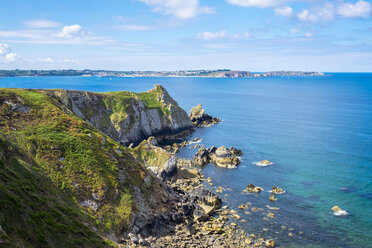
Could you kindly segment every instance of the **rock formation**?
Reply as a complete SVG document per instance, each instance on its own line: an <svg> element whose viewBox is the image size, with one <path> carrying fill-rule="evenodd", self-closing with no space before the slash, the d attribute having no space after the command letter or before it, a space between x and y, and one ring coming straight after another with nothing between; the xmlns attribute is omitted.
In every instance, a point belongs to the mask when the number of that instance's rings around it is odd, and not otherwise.
<svg viewBox="0 0 372 248"><path fill-rule="evenodd" d="M244 189L245 192L256 193L260 193L263 189L260 187L256 186L252 184L248 184L246 187L245 191Z"/></svg>
<svg viewBox="0 0 372 248"><path fill-rule="evenodd" d="M219 123L221 121L220 118L217 117L213 117L205 113L205 110L203 109L201 104L200 104L191 109L189 116L192 122L193 126L198 127L208 127L215 124Z"/></svg>
<svg viewBox="0 0 372 248"><path fill-rule="evenodd" d="M236 168L238 164L239 166L240 161L239 157L243 153L239 150L233 147L231 147L228 149L224 146L217 148L213 146L209 150L204 147L200 148L195 155L193 159L194 163L197 165L202 166L209 163L213 163L218 166L220 167L227 168Z"/></svg>
<svg viewBox="0 0 372 248"><path fill-rule="evenodd" d="M46 90L45 93L55 98L66 106L74 113L87 122L103 132L111 138L119 142L124 145L137 144L150 136L170 138L169 135L177 135L184 131L190 131L192 128L192 124L185 111L179 107L176 101L170 97L166 89L159 85L155 85L153 89L143 93L125 92L95 93L82 91L64 90Z"/></svg>

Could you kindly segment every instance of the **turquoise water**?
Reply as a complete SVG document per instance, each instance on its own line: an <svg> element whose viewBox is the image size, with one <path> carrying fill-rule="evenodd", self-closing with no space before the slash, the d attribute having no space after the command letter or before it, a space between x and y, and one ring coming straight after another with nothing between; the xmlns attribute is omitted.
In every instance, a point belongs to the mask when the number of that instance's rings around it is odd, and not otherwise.
<svg viewBox="0 0 372 248"><path fill-rule="evenodd" d="M332 74L326 77L211 79L207 78L95 78L73 77L23 78L0 78L0 87L45 88L61 88L101 92L118 90L145 91L152 88L153 84L162 84L184 109L188 110L201 102L208 113L221 118L223 122L211 128L197 129L191 138L199 136L206 147L223 145L236 147L244 151L241 165L236 169L228 170L209 165L204 168L204 173L213 178L213 183L233 190L224 192L223 198L231 207L235 208L241 203L251 202L255 207L263 207L264 211L246 215L242 209L237 212L246 222L235 221L249 232L258 233L265 238L275 238L280 247L372 247L372 74ZM278 202L272 203L268 200L269 190L274 184L286 190L285 194L277 196ZM249 182L262 187L266 190L258 195L243 194L242 191ZM330 209L335 204L351 213L346 217L335 217ZM279 207L274 219L264 219L268 212L266 205ZM257 167L251 163L263 159L273 161L274 165L267 167ZM196 150L186 146L179 155L190 158ZM293 233L292 237L288 236L289 232Z"/></svg>

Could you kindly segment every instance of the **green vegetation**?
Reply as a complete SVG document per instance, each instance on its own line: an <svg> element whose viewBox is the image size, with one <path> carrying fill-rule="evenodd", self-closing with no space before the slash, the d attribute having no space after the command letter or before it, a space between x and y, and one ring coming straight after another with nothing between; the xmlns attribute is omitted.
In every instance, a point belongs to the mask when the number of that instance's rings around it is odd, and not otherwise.
<svg viewBox="0 0 372 248"><path fill-rule="evenodd" d="M149 142L145 140L141 142L141 144L134 149L134 153L142 162L148 166L153 166L160 167L164 165L166 161L170 159L171 157L171 153L159 147L152 146L148 143Z"/></svg>
<svg viewBox="0 0 372 248"><path fill-rule="evenodd" d="M128 227L130 217L133 211L133 202L132 187L138 187L147 195L143 180L146 174L142 166L136 162L130 150L121 146L69 111L62 104L38 90L8 89L0 89L0 224L4 232L0 237L8 247L103 247L110 246L110 242L101 237L111 230L119 232ZM131 96L126 99L126 93L117 93L118 99L109 98L115 94L107 94L105 100L111 107L119 120L130 107ZM78 204L88 199L96 202L100 205L97 210L87 207L82 207ZM29 112L15 111L11 107L16 103L29 107ZM119 171L125 171L124 179L118 180Z"/></svg>

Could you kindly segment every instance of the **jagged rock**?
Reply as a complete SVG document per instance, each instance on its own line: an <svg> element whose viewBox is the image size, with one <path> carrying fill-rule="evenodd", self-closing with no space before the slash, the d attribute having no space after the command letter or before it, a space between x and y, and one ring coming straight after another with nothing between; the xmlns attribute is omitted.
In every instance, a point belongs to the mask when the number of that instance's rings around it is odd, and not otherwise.
<svg viewBox="0 0 372 248"><path fill-rule="evenodd" d="M277 200L273 194L271 194L269 198L269 200L274 202L277 201Z"/></svg>
<svg viewBox="0 0 372 248"><path fill-rule="evenodd" d="M164 164L163 169L160 174L160 177L167 180L168 179L169 179L176 175L178 170L177 165L177 157L172 157Z"/></svg>
<svg viewBox="0 0 372 248"><path fill-rule="evenodd" d="M282 189L276 186L273 186L271 192L273 194L282 194L286 192Z"/></svg>
<svg viewBox="0 0 372 248"><path fill-rule="evenodd" d="M220 167L227 168L236 168L236 167L240 162L240 160L237 154L242 154L242 152L236 148L232 147L228 149L224 146L217 148L213 146L209 150L204 147L200 148L196 154L194 156L193 160L195 165L197 165L201 166L209 163L213 163L218 166Z"/></svg>
<svg viewBox="0 0 372 248"><path fill-rule="evenodd" d="M274 248L275 246L275 241L271 239L270 240L266 240L265 242L265 246L269 248Z"/></svg>
<svg viewBox="0 0 372 248"><path fill-rule="evenodd" d="M197 221L204 221L208 219L209 217L209 215L204 212L206 211L197 209L195 211L194 209L193 216L194 220Z"/></svg>
<svg viewBox="0 0 372 248"><path fill-rule="evenodd" d="M273 218L275 217L275 214L273 213L268 213L268 217Z"/></svg>
<svg viewBox="0 0 372 248"><path fill-rule="evenodd" d="M260 193L263 189L260 187L256 186L252 184L248 184L246 187L245 191L244 189L245 192L256 193Z"/></svg>
<svg viewBox="0 0 372 248"><path fill-rule="evenodd" d="M11 108L12 111L24 113L29 113L31 109L28 107L24 105L23 104L21 100L21 99L17 98L18 102L14 102L6 100L5 99L4 103L8 104Z"/></svg>
<svg viewBox="0 0 372 248"><path fill-rule="evenodd" d="M99 203L96 202L90 199L86 199L88 200L85 200L81 202L80 203L81 206L90 208L91 209L95 211L97 211L99 207Z"/></svg>
<svg viewBox="0 0 372 248"><path fill-rule="evenodd" d="M223 189L220 185L216 191L216 193L223 193Z"/></svg>
<svg viewBox="0 0 372 248"><path fill-rule="evenodd" d="M193 126L198 127L208 127L215 124L219 123L221 121L219 118L210 116L211 115L206 114L204 109L203 109L201 104L200 104L195 107L191 109L189 116L192 122Z"/></svg>
<svg viewBox="0 0 372 248"><path fill-rule="evenodd" d="M245 210L249 208L251 206L248 204L241 204L237 207L240 209L244 209Z"/></svg>

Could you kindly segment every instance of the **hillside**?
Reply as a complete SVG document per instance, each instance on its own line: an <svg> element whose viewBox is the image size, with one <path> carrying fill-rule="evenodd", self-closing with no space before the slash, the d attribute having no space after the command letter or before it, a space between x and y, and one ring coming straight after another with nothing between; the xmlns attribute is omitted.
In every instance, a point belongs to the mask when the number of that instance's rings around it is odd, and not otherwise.
<svg viewBox="0 0 372 248"><path fill-rule="evenodd" d="M142 229L152 234L157 232L160 226L167 227L155 216L175 214L174 197L165 184L148 172L134 155L131 149L121 146L117 141L124 143L139 141L141 136L171 134L188 128L189 118L183 119L184 112L159 85L153 91L138 94L125 92L101 94L75 91L50 90L0 89L0 235L0 245L7 247L101 247L113 245L125 236L127 230ZM151 218L158 229L144 228ZM147 120L148 126L144 125L147 115L153 117L157 116L160 122ZM112 139L100 130L111 135Z"/></svg>

